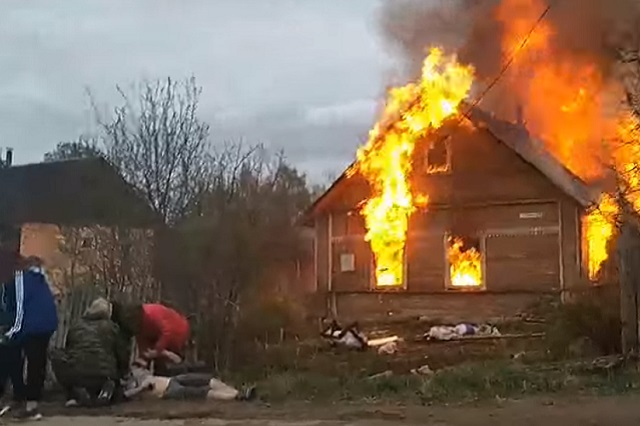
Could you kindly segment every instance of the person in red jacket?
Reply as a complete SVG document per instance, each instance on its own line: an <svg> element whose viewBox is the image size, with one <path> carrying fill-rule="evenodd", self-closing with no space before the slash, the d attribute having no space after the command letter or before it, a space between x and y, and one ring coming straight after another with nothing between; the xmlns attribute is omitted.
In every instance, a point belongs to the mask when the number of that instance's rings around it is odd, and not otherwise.
<svg viewBox="0 0 640 426"><path fill-rule="evenodd" d="M188 341L190 333L190 329L188 321L184 316L175 310L160 304L142 304L143 313L140 332L136 337L140 353L147 359L162 358L173 358L168 352L182 357Z"/></svg>
<svg viewBox="0 0 640 426"><path fill-rule="evenodd" d="M190 336L190 329L188 321L183 315L173 309L161 304L146 304L122 305L114 302L112 310L112 319L125 331L136 338L139 353L145 360L155 360L156 369L163 367L165 363L180 363L184 355L184 351Z"/></svg>

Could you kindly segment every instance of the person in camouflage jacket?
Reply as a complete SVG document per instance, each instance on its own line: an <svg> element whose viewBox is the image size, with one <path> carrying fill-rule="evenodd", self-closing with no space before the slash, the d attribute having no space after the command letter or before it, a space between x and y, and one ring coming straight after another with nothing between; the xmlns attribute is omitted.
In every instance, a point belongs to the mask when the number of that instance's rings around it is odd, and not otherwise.
<svg viewBox="0 0 640 426"><path fill-rule="evenodd" d="M67 335L65 349L52 351L51 362L54 373L59 383L64 387L67 394L67 405L92 405L97 404L104 405L110 403L118 385L129 373L130 346L125 334L120 329L116 323L111 320L111 304L106 300L101 298L94 301L84 314L81 320L71 327Z"/></svg>

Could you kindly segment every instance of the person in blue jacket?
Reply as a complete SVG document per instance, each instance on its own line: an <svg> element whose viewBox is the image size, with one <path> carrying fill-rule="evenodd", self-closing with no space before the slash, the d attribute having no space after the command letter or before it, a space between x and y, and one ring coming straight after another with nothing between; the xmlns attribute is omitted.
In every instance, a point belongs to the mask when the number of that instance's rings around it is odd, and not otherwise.
<svg viewBox="0 0 640 426"><path fill-rule="evenodd" d="M14 321L15 305L15 292L6 290L10 287L5 284L13 280L13 271L7 270L7 265L12 263L9 258L0 256L0 264L5 267L0 269L0 400L5 394L10 379L13 392L13 403L4 405L0 410L0 416L3 416L13 408L18 406L24 402L24 379L23 375L24 367L24 359L21 350L15 342L10 342L5 334L12 326Z"/></svg>
<svg viewBox="0 0 640 426"><path fill-rule="evenodd" d="M43 269L41 260L37 258L23 258L17 254L13 269L13 279L5 285L6 297L15 303L8 303L12 318L11 327L3 334L9 345L16 345L24 356L27 364L26 378L23 399L27 401L22 408L15 413L16 417L28 419L37 419L41 418L38 404L42 397L42 393L46 376L47 358L49 343L53 334L57 328L58 320L55 300Z"/></svg>

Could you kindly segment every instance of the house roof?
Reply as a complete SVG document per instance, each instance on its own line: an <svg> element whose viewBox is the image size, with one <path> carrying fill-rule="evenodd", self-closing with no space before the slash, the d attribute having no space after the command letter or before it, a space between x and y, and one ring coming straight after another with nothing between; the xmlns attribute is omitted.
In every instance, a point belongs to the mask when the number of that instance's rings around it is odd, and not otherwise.
<svg viewBox="0 0 640 426"><path fill-rule="evenodd" d="M590 187L582 180L574 174L548 152L540 141L531 136L524 126L502 120L476 107L470 107L465 117L477 128L484 129L515 152L525 161L537 169L561 190L574 199L583 207L587 207L596 201L598 193L595 189ZM307 224L315 215L321 205L325 203L328 196L347 179L347 170L353 166L353 163L302 215L302 221Z"/></svg>
<svg viewBox="0 0 640 426"><path fill-rule="evenodd" d="M524 160L537 169L558 187L584 207L588 207L597 200L598 192L573 173L551 154L545 148L542 142L531 135L524 126L501 120L490 114L478 108L471 108L466 116L477 128L483 128L490 132L495 138L510 148Z"/></svg>
<svg viewBox="0 0 640 426"><path fill-rule="evenodd" d="M92 158L14 166L0 169L0 223L16 225L29 222L52 223L63 225L118 225L134 227L148 227L156 222L156 216L145 201L120 175L107 161L101 158Z"/></svg>

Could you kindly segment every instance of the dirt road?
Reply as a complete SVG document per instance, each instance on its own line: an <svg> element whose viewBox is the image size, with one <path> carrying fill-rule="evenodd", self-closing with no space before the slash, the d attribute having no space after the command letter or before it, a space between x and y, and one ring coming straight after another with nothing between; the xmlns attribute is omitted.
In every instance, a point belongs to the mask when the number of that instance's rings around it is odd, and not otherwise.
<svg viewBox="0 0 640 426"><path fill-rule="evenodd" d="M169 426L281 426L344 426L348 425L361 426L385 426L390 424L388 422L380 421L339 422L333 421L294 421L290 422L282 420L223 420L217 419L195 420L152 421L128 420L105 417L96 418L82 417L75 418L61 417L54 417L41 422L38 424L48 426L84 426L88 425L97 426L154 426L158 425Z"/></svg>
<svg viewBox="0 0 640 426"><path fill-rule="evenodd" d="M170 426L274 426L278 425L295 426L338 426L347 425L343 422L317 421L301 421L289 422L278 420L222 420L218 419L196 420L151 421L133 420L129 420L106 417L93 418L85 417L72 418L64 417L54 417L38 423L45 426L84 426L88 425L97 426L155 426L157 425ZM365 426L363 422L348 423L352 425ZM367 422L366 424L377 426L375 422ZM379 423L381 426L387 423Z"/></svg>
<svg viewBox="0 0 640 426"><path fill-rule="evenodd" d="M202 404L195 406L184 405L169 412L158 412L154 407L144 410L142 406L130 411L132 415L173 420L137 420L113 416L85 417L47 417L40 424L47 426L152 426L160 424L169 426L376 426L420 425L439 426L534 426L596 426L600 425L633 426L640 424L640 394L614 397L530 398L518 401L494 401L490 403L427 407L417 406L342 405L328 406L309 405L286 407L250 407L239 404L211 407L208 411ZM190 413L194 413L199 419L188 419Z"/></svg>

